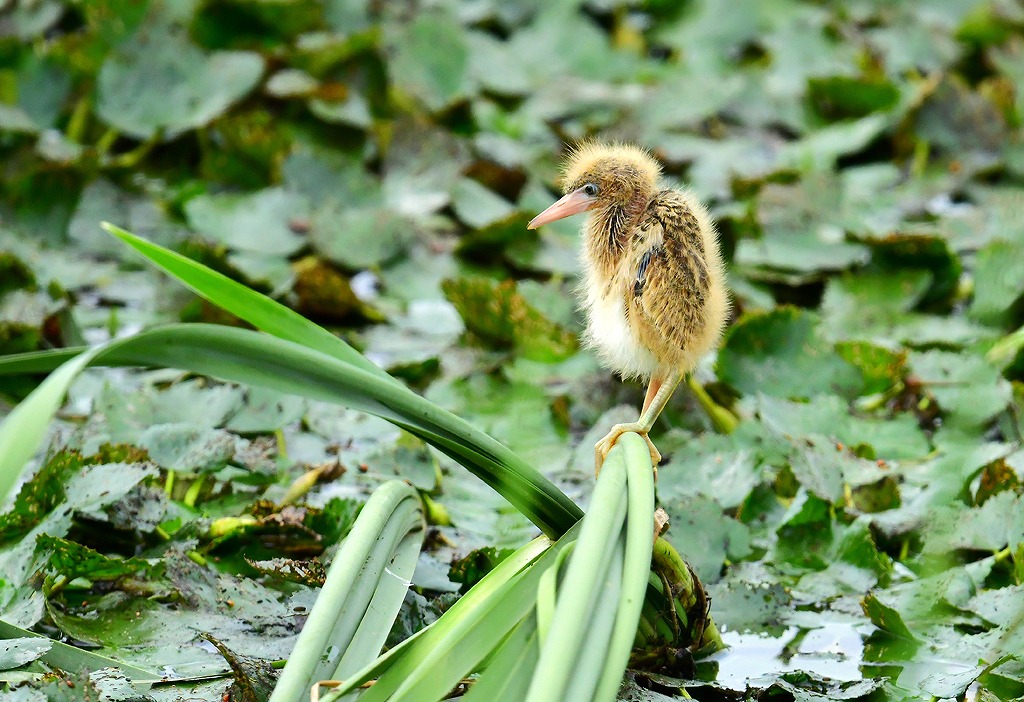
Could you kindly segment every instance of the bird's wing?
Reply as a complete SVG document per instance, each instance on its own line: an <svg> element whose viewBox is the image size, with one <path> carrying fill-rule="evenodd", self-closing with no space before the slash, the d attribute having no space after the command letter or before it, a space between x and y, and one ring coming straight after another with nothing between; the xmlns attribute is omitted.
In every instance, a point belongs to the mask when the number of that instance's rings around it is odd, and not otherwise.
<svg viewBox="0 0 1024 702"><path fill-rule="evenodd" d="M684 198L673 191L661 191L647 208L639 224L632 242L632 268L634 272L630 310L642 322L649 326L672 348L686 349L688 340L700 331L704 323L704 309L709 287L709 274L700 224Z"/></svg>

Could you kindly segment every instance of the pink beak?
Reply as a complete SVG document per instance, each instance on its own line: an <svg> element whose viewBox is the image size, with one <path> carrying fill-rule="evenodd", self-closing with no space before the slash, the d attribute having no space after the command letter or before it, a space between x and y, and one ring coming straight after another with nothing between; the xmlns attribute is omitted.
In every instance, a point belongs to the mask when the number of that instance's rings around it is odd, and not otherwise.
<svg viewBox="0 0 1024 702"><path fill-rule="evenodd" d="M597 199L584 193L582 187L561 198L530 221L527 226L528 229L535 229L545 224L588 210L597 204Z"/></svg>

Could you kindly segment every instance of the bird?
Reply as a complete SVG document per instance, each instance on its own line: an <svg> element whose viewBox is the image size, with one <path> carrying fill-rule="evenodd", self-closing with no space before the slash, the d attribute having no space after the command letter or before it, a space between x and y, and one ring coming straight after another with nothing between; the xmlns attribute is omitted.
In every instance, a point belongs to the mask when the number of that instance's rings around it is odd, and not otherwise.
<svg viewBox="0 0 1024 702"><path fill-rule="evenodd" d="M637 379L647 382L645 399L637 421L615 425L595 446L595 473L599 473L606 456L622 434L635 431L647 441L656 478L661 455L648 434L681 380L693 371L700 359L719 344L731 308L717 230L706 208L691 191L664 186L660 164L646 149L632 144L586 141L569 150L562 169L563 196L526 225L530 230L579 213L588 213L582 227L580 305L588 318L584 338L603 364L626 380Z"/></svg>

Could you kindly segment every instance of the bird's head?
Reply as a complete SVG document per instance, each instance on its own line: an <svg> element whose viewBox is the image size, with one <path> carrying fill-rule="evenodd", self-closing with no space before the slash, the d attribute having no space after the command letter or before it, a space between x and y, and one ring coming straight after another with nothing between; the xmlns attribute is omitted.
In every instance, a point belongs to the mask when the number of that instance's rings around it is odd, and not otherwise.
<svg viewBox="0 0 1024 702"><path fill-rule="evenodd" d="M657 190L660 173L660 164L645 150L637 146L617 144L612 145L595 142L586 142L571 150L564 166L562 179L564 196L534 218L528 225L529 230L584 211L595 209L640 213Z"/></svg>

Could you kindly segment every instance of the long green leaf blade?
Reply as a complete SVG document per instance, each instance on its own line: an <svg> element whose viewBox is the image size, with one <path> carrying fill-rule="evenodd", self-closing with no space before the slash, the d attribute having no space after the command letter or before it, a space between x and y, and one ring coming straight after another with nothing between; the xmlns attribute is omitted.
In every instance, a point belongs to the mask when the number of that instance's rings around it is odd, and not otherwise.
<svg viewBox="0 0 1024 702"><path fill-rule="evenodd" d="M102 350L98 349L80 355L64 363L37 388L31 393L30 397L15 407L0 425L0 504L4 501L18 480L25 465L36 453L47 431L49 424L60 407L69 386L82 370L90 364Z"/></svg>
<svg viewBox="0 0 1024 702"><path fill-rule="evenodd" d="M54 668L70 672L90 672L103 668L111 667L118 668L129 678L136 682L138 686L162 680L160 673L137 667L91 652L83 650L62 642L52 640L51 649L40 658ZM0 640L20 638L47 638L40 634L34 633L0 620Z"/></svg>
<svg viewBox="0 0 1024 702"><path fill-rule="evenodd" d="M269 702L290 702L303 696L316 681L329 678L345 677L372 662L377 656L398 614L415 567L425 531L425 526L420 501L414 489L399 481L391 481L377 488L362 509L353 527L331 565L325 582L273 692Z"/></svg>
<svg viewBox="0 0 1024 702"><path fill-rule="evenodd" d="M349 363L394 382L392 377L342 340L289 308L193 260L160 246L107 222L100 224L108 232L135 250L149 261L210 302L272 335L298 343Z"/></svg>
<svg viewBox="0 0 1024 702"><path fill-rule="evenodd" d="M601 669L601 676L594 696L594 700L614 700L621 683L635 641L650 574L653 546L653 531L652 527L655 504L653 470L647 445L637 434L629 433L620 438L618 445L622 447L627 479L627 515L626 532L623 539L625 550L622 566L621 592L616 609L615 621L605 662Z"/></svg>
<svg viewBox="0 0 1024 702"><path fill-rule="evenodd" d="M465 421L398 384L339 359L289 341L248 330L204 324L185 324L159 328L112 342L68 363L20 404L0 428L0 440L18 448L0 455L0 486L9 491L26 462L38 448L47 422L51 419L71 381L86 365L101 364L109 357L118 362L146 366L175 367L239 383L261 386L347 406L382 417L423 439L456 460L505 497L544 532L554 538L563 533L583 515L579 508L547 479L502 444Z"/></svg>
<svg viewBox="0 0 1024 702"><path fill-rule="evenodd" d="M526 592L527 598L522 604L524 613L529 610L531 589L514 588L510 583L522 585L525 572L529 570L535 578L544 569L528 568L532 564L551 563L551 555L573 540L577 527L573 527L556 545L544 538L535 539L504 560L474 586L434 623L389 651L372 664L345 681L344 685L322 697L323 702L333 702L367 682L376 678L377 682L365 695L382 695L387 700L414 672L418 675L429 674L437 651L443 649L448 652L462 640L465 632L473 628L488 612L492 612L498 601L508 596L512 592ZM439 685L445 694L465 674L472 671L472 663L467 659L455 659L461 661L461 667L447 683ZM507 631L523 618L514 612L509 618ZM484 656L488 652L475 651L471 654ZM424 695L419 702L426 702L430 696Z"/></svg>

